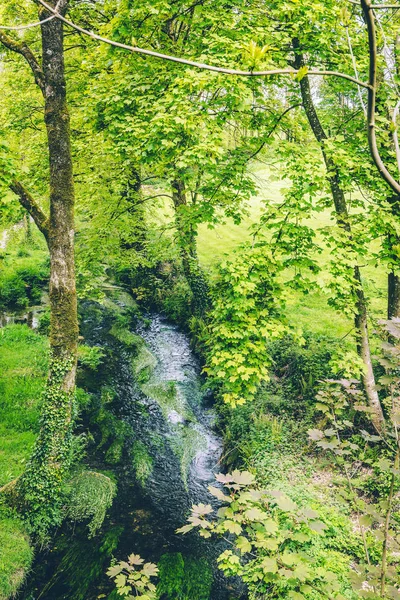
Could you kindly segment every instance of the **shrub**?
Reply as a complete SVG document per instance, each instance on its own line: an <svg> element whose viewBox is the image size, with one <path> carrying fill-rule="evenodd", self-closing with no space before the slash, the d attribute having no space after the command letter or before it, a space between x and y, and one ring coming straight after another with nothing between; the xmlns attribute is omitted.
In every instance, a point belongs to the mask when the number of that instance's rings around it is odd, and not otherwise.
<svg viewBox="0 0 400 600"><path fill-rule="evenodd" d="M28 264L11 270L6 268L0 277L0 306L7 309L25 308L30 305L39 303L42 295L42 289L48 278L48 267L43 264Z"/></svg>

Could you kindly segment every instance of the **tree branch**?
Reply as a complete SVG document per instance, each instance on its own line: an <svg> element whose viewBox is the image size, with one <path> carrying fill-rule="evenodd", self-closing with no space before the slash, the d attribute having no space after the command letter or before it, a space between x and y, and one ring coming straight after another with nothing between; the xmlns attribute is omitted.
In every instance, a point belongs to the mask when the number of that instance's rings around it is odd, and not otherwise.
<svg viewBox="0 0 400 600"><path fill-rule="evenodd" d="M8 49L23 56L30 67L34 75L35 81L44 95L45 89L45 80L42 68L28 45L23 41L17 41L1 31L0 32L0 42Z"/></svg>
<svg viewBox="0 0 400 600"><path fill-rule="evenodd" d="M186 65L205 70L231 75L250 77L273 76L271 75L288 74L295 75L299 72L294 69L277 69L265 71L244 71L215 66L157 52L117 42L101 36L85 29L77 25L63 16L47 3L42 0L35 0L64 23L75 30L96 40L113 46L127 50L133 53L137 53L161 59ZM316 70L312 70L308 72L308 76L322 76L326 75L333 76L348 80L364 88L369 88L369 84L358 80L352 76L334 71Z"/></svg>
<svg viewBox="0 0 400 600"><path fill-rule="evenodd" d="M368 138L371 155L382 177L397 194L400 194L400 185L391 175L383 162L378 149L376 134L376 123L375 119L376 111L377 81L377 44L376 35L375 18L372 5L370 0L361 0L361 4L365 20L367 24L368 31L369 53L369 62L370 60L369 73L368 104Z"/></svg>
<svg viewBox="0 0 400 600"><path fill-rule="evenodd" d="M38 26L42 25L42 24L55 18L55 15L52 15L46 19L42 21L31 23L23 25L13 26L1 26L0 24L0 30L4 30L19 31L37 27Z"/></svg>
<svg viewBox="0 0 400 600"><path fill-rule="evenodd" d="M15 180L9 186L12 192L17 195L22 206L26 209L33 219L38 228L44 236L47 242L49 234L48 225L49 219L31 195L19 181Z"/></svg>

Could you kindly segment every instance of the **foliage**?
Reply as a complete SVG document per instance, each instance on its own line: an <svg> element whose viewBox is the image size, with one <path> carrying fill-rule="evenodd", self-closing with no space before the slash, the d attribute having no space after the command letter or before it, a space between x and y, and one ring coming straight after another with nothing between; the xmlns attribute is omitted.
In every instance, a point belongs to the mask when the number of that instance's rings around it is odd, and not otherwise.
<svg viewBox="0 0 400 600"><path fill-rule="evenodd" d="M134 269L123 269L118 274L118 280L129 286L142 309L166 313L167 318L185 327L191 316L192 294L175 254L172 255L171 260L167 260L172 249L157 248L157 245L152 252L159 250L164 259L161 263L158 257L154 265L150 256L149 265L142 265Z"/></svg>
<svg viewBox="0 0 400 600"><path fill-rule="evenodd" d="M93 370L96 370L102 362L105 355L104 351L101 347L95 346L90 346L81 344L78 348L78 360L80 364L89 368Z"/></svg>
<svg viewBox="0 0 400 600"><path fill-rule="evenodd" d="M185 534L197 527L202 537L208 538L214 533L224 536L232 535L231 548L224 551L218 558L219 567L227 575L238 575L247 583L251 597L257 598L259 594L279 595L280 598L312 598L315 590L318 594L336 598L343 598L342 584L333 567L329 563L328 556L315 559L312 550L313 539L323 536L327 527L316 511L298 505L287 495L279 490L260 490L255 483L255 477L249 472L234 471L226 475L219 474L215 477L222 487L209 486L210 491L224 506L220 508L216 519L212 506L202 504L193 507L188 525L183 526L177 532Z"/></svg>
<svg viewBox="0 0 400 600"><path fill-rule="evenodd" d="M0 305L2 308L15 309L25 308L30 305L34 305L39 303L43 292L44 285L48 280L49 273L47 265L43 264L36 265L29 261L26 266L20 266L16 268L11 265L0 274Z"/></svg>
<svg viewBox="0 0 400 600"><path fill-rule="evenodd" d="M106 512L112 504L113 499L116 494L116 485L109 477L101 473L90 471L84 471L72 479L68 484L67 492L68 516L72 521L88 521L89 538L95 536L101 527L106 516Z"/></svg>
<svg viewBox="0 0 400 600"><path fill-rule="evenodd" d="M281 266L266 243L257 243L252 246L246 246L235 257L235 261L227 261L221 265L217 282L213 291L213 303L207 345L207 365L205 370L214 386L219 386L223 400L232 406L240 405L254 398L258 385L269 378L268 369L271 361L266 346L271 340L282 337L287 328L282 321L283 288L277 277Z"/></svg>
<svg viewBox="0 0 400 600"><path fill-rule="evenodd" d="M356 569L352 576L354 587L360 595L364 596L367 589L370 598L394 598L398 596L397 588L399 568L399 522L395 515L398 509L397 493L400 488L399 471L399 441L397 431L399 416L399 345L400 335L399 318L383 323L385 334L390 333L395 343L385 342L380 361L386 373L380 378L381 391L386 395L385 403L388 419L383 433L372 432L367 418L371 412L371 408L365 404L363 392L357 388L357 381L330 380L319 393L317 406L323 414L324 429L311 429L309 435L319 448L332 453L339 469L343 474L343 487L339 490L354 512L364 540L364 560ZM368 488L368 481L360 467L373 473L374 482L370 496L364 497ZM362 414L361 420L356 414Z"/></svg>
<svg viewBox="0 0 400 600"><path fill-rule="evenodd" d="M156 600L156 586L152 583L152 579L158 575L158 567L152 563L146 563L139 555L131 554L128 558L128 562L122 561L110 567L106 574L114 581L119 595L125 598L135 598L138 600Z"/></svg>
<svg viewBox="0 0 400 600"><path fill-rule="evenodd" d="M212 570L209 563L203 558L199 558L184 556L181 553L163 554L158 562L159 572L159 581L157 585L157 598L164 600L209 600L213 578Z"/></svg>
<svg viewBox="0 0 400 600"><path fill-rule="evenodd" d="M47 368L47 341L24 325L10 325L0 330L0 487L9 484L20 476L30 455L38 430L40 395L44 385ZM16 593L27 573L33 560L33 552L24 523L16 513L3 506L3 494L1 494L0 504L0 598L5 599Z"/></svg>
<svg viewBox="0 0 400 600"><path fill-rule="evenodd" d="M42 408L40 420L40 431L35 443L32 454L22 477L18 482L17 489L21 510L31 532L43 539L47 536L51 528L61 523L63 516L63 482L70 469L74 459L74 445L72 433L75 417L75 400L74 393L70 394L64 391L62 385L65 375L71 368L75 359L71 357L63 360L50 357L49 371L50 375L42 395Z"/></svg>

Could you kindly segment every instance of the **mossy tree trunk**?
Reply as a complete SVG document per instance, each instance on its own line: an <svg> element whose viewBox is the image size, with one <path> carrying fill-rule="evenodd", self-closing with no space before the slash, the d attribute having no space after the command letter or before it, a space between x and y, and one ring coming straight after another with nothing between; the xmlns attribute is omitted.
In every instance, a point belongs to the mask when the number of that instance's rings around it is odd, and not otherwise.
<svg viewBox="0 0 400 600"><path fill-rule="evenodd" d="M26 44L2 35L0 40L5 46L23 56L33 71L35 80L42 92L44 100L44 117L47 134L49 162L50 216L45 215L38 204L19 182L14 181L10 187L17 195L21 203L29 212L47 241L51 262L49 291L51 315L50 323L50 365L41 418L41 426L31 459L17 487L34 529L42 534L59 519L61 506L60 493L63 477L68 467L71 451L70 444L73 419L78 337L78 326L74 255L74 190L70 141L70 122L66 98L66 87L64 61L63 24L59 19L53 19L41 24L42 46L42 59L41 64ZM68 0L60 0L57 5L60 13L64 14L68 7ZM39 18L43 22L50 14L39 5ZM48 0L50 5L55 6L55 1Z"/></svg>
<svg viewBox="0 0 400 600"><path fill-rule="evenodd" d="M365 297L360 269L356 264L353 273L353 291L355 303L355 324L357 347L358 353L364 364L364 372L362 376L363 387L372 411L372 420L375 427L378 431L382 431L384 424L384 417L375 382L369 338L367 302ZM344 192L340 183L340 175L334 160L325 150L325 142L328 138L320 121L313 102L309 79L306 75L300 82L302 102L308 121L315 137L320 146L328 175L327 176L331 190L338 226L342 228L347 234L350 243L352 234L347 205ZM305 66L304 58L300 50L299 40L292 40L295 53L295 68L299 69Z"/></svg>
<svg viewBox="0 0 400 600"><path fill-rule="evenodd" d="M175 179L172 183L172 195L175 212L175 220L178 244L180 249L184 273L189 286L192 292L195 312L200 315L204 314L209 304L209 287L204 272L199 263L197 252L197 228L190 218L186 192L184 182L179 179Z"/></svg>

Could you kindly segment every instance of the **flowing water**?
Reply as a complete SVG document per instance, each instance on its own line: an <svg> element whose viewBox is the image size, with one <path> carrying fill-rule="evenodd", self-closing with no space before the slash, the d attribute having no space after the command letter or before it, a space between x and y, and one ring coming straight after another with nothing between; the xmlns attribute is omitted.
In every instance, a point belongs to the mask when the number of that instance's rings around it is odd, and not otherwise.
<svg viewBox="0 0 400 600"><path fill-rule="evenodd" d="M195 533L186 536L176 535L175 530L184 524L192 504L209 503L217 510L218 505L207 489L210 483L215 483L215 474L221 470L222 441L215 431L215 417L209 393L204 390L198 361L191 349L188 337L159 315L149 315L146 326L137 324L131 332L118 329L104 318L104 312L90 306L85 308L85 317L81 327L86 343L102 346L107 352L107 359L91 386L99 392L110 387L116 396L113 401L118 420L130 429L124 444L123 458L114 469L118 476L118 493L103 532L103 539L85 540L84 532L72 538L69 531L63 531L51 550L38 557L32 577L23 598L33 600L93 600L98 597L108 597L109 583L103 573L109 565L109 558L100 552L107 535L114 531L119 532L113 548L114 555L123 560L131 551L140 554L147 560L158 561L162 555L178 552L194 561L206 560L213 565L214 579L210 600L224 600L243 597L236 583L227 581L215 567L215 559L225 548L225 542L203 540ZM100 565L88 587L83 592L75 574L91 555ZM106 456L112 456L114 444L111 438ZM88 565L84 571L94 571Z"/></svg>

